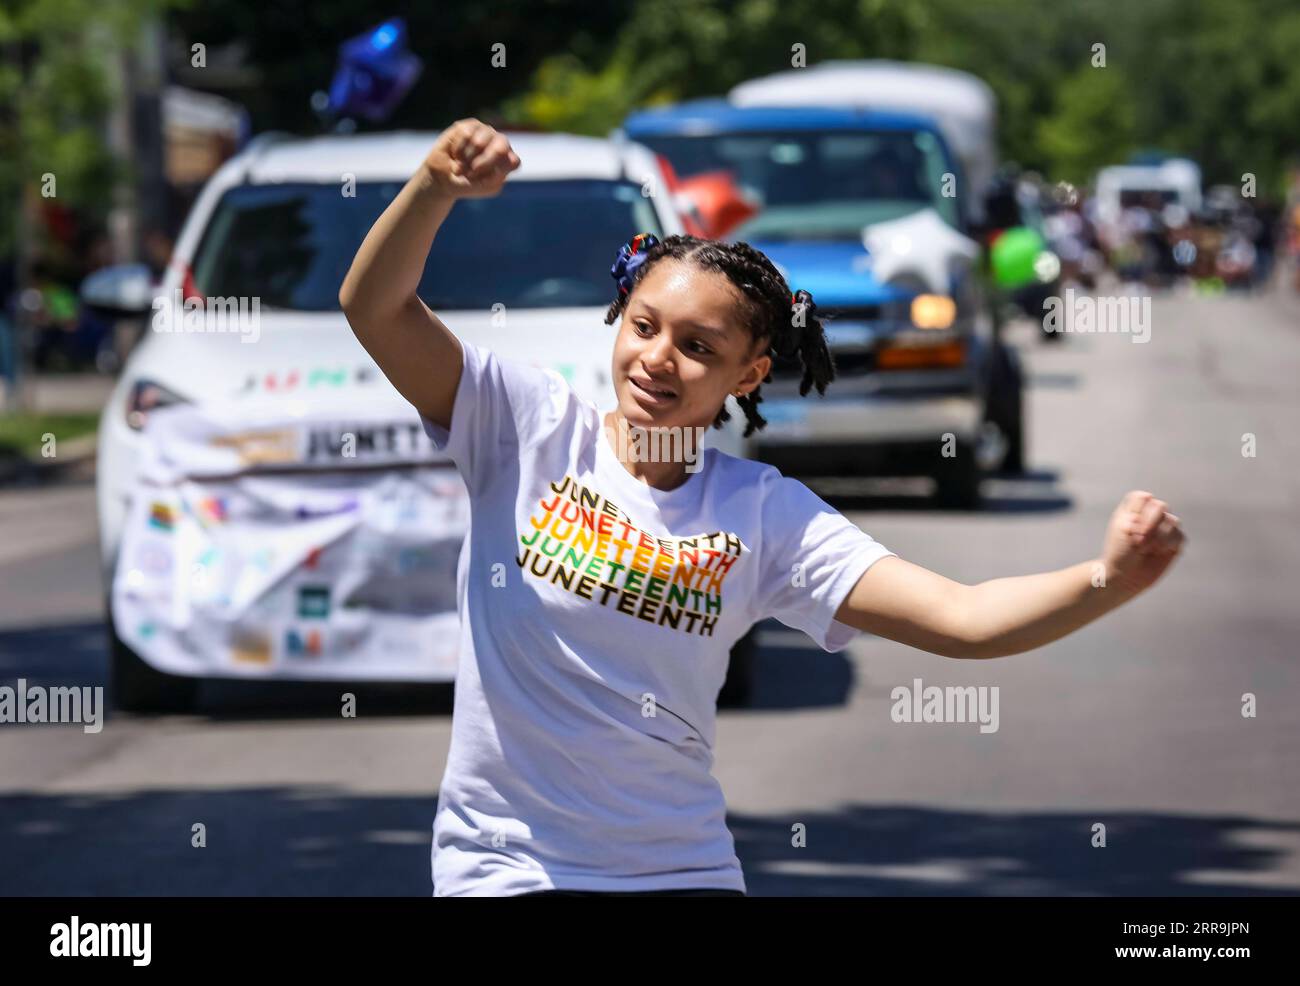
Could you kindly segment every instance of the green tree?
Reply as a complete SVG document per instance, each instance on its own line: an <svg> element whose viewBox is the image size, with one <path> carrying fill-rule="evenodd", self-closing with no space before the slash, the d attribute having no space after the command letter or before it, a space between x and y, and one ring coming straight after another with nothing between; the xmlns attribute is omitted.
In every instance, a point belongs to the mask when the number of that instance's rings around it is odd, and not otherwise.
<svg viewBox="0 0 1300 986"><path fill-rule="evenodd" d="M389 120L374 124L357 120L358 130L441 129L462 116L491 117L497 104L525 90L542 60L562 52L580 64L595 64L605 58L611 39L629 22L633 9L647 6L629 0L494 0L490 3L393 0L378 6L346 0L206 0L170 18L171 34L186 47L195 42L205 43L210 51L236 42L247 52L248 82L220 92L248 108L254 131L281 129L298 133L320 132L321 124L311 107L312 93L328 88L336 67L340 44L395 15L406 21L410 49L424 61L423 73ZM204 89L203 74L182 71L176 81Z"/></svg>
<svg viewBox="0 0 1300 986"><path fill-rule="evenodd" d="M949 66L976 74L990 85L999 100L999 131L1003 156L1055 176L1081 181L1102 165L1122 162L1136 146L1190 156L1202 165L1207 181L1237 182L1245 171L1258 174L1262 186L1277 181L1300 147L1300 10L1292 0L1090 0L1053 6L1005 0L674 0L637 6L602 52L558 52L543 60L523 91L503 101L502 114L511 121L594 134L606 132L639 106L724 93L742 80L791 67L791 45L804 44L809 65L834 58L895 58ZM1105 45L1106 67L1093 67L1093 45Z"/></svg>
<svg viewBox="0 0 1300 986"><path fill-rule="evenodd" d="M1097 67L1085 65L1066 77L1058 87L1057 104L1051 113L1040 120L1037 127L1037 145L1047 173L1055 179L1063 179L1078 184L1085 184L1099 168L1127 158L1135 146L1136 110L1130 96L1131 88L1119 66Z"/></svg>
<svg viewBox="0 0 1300 986"><path fill-rule="evenodd" d="M138 43L143 23L177 0L21 0L0 10L0 107L0 167L0 258L15 254L22 223L31 228L33 204L39 201L46 174L54 177L55 201L92 223L102 222L113 201L114 186L123 177L106 140L108 118L114 101L123 97L114 89L112 60Z"/></svg>
<svg viewBox="0 0 1300 986"><path fill-rule="evenodd" d="M671 0L667 3L639 4L609 48L606 58L590 65L562 52L543 60L525 92L502 103L502 115L509 121L599 135L614 129L634 107L699 97L724 95L730 87L750 77L790 68L799 44L808 64L833 58L900 57L914 48L921 23L917 6L905 0L755 0Z"/></svg>

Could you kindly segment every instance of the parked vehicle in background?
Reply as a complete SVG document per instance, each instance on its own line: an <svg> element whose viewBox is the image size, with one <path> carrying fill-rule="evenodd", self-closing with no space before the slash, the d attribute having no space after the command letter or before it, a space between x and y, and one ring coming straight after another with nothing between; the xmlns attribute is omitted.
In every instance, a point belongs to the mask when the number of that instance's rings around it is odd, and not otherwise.
<svg viewBox="0 0 1300 986"><path fill-rule="evenodd" d="M942 502L967 508L978 503L980 478L994 467L1021 469L1023 458L1021 375L1015 355L996 337L981 273L980 247L970 236L961 185L944 182L960 169L936 123L916 115L830 107L740 107L720 98L634 112L623 124L625 134L667 158L680 177L727 171L758 213L730 231L727 238L747 241L773 259L793 288L810 290L823 316L839 376L825 398L798 396L799 367L778 362L764 388L762 411L770 424L758 437L758 457L791 471L932 476Z"/></svg>
<svg viewBox="0 0 1300 986"><path fill-rule="evenodd" d="M1122 281L1153 286L1166 286L1183 273L1183 266L1173 252L1173 241L1181 237L1176 231L1202 211L1201 169L1191 160L1157 157L1104 168L1096 174L1094 198L1098 234L1110 265Z"/></svg>
<svg viewBox="0 0 1300 986"><path fill-rule="evenodd" d="M1109 224L1118 222L1125 209L1136 207L1147 208L1156 203L1161 207L1173 203L1193 214L1199 212L1202 206L1201 173L1199 166L1187 159L1171 158L1156 163L1118 165L1104 168L1097 173L1094 184L1099 222Z"/></svg>

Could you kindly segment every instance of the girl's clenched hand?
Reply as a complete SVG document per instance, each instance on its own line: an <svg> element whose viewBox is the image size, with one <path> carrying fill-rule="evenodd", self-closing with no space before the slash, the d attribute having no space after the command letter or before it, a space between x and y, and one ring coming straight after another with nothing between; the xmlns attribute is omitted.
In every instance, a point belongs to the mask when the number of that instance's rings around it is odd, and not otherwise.
<svg viewBox="0 0 1300 986"><path fill-rule="evenodd" d="M476 119L470 118L457 121L441 133L422 165L440 190L455 198L483 198L498 195L508 174L519 167L520 161L504 135Z"/></svg>
<svg viewBox="0 0 1300 986"><path fill-rule="evenodd" d="M1167 504L1145 491L1130 491L1111 516L1106 533L1102 558L1107 585L1116 584L1135 593L1147 588L1163 575L1177 556L1186 540L1177 516L1167 511Z"/></svg>

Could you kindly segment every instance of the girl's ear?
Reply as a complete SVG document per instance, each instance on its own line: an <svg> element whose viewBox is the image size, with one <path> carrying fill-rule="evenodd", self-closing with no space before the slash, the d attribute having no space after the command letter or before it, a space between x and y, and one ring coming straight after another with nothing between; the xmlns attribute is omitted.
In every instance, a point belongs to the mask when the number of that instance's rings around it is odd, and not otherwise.
<svg viewBox="0 0 1300 986"><path fill-rule="evenodd" d="M749 393L758 388L767 377L773 364L770 356L764 355L752 363L737 387L733 391L733 396L739 397Z"/></svg>

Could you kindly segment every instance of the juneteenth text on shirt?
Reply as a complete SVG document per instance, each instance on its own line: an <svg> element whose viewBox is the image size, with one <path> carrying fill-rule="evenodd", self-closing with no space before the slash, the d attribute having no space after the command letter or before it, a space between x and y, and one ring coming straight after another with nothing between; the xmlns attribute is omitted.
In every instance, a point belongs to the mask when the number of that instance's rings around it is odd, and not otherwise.
<svg viewBox="0 0 1300 986"><path fill-rule="evenodd" d="M639 529L613 501L566 476L562 482L549 484L556 495L549 501L539 500L543 518L529 517L534 530L520 539L526 550L516 561L519 566L585 599L595 599L606 606L614 593L618 593L615 608L624 614L690 633L712 636L721 610L721 583L745 548L737 535L720 531L712 534L670 538L654 537ZM609 560L610 548L615 549L615 560ZM612 581L622 574L623 585Z"/></svg>

